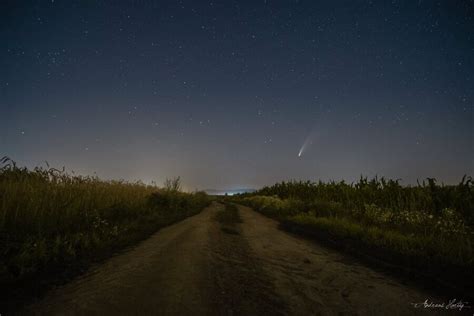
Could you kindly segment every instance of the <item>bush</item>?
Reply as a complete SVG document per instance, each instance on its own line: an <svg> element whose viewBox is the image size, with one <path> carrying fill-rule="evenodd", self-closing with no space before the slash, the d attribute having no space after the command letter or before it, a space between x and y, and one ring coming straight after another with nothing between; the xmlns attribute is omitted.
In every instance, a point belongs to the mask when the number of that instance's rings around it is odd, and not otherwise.
<svg viewBox="0 0 474 316"><path fill-rule="evenodd" d="M275 218L288 224L300 226L321 236L323 234L353 245L360 246L373 255L382 255L385 259L393 257L401 258L407 262L415 261L421 265L443 267L454 266L464 271L474 270L474 254L472 246L474 238L473 222L474 188L471 178L464 177L460 183L454 186L438 185L433 178L414 187L400 185L398 181L375 178L369 181L365 178L354 184L347 184L343 182L318 183L306 182L282 182L255 192L236 198L238 202L245 204L266 215Z"/></svg>
<svg viewBox="0 0 474 316"><path fill-rule="evenodd" d="M285 200L290 198L303 201L307 204L313 204L312 209L321 212L336 212L343 211L362 212L367 205L375 205L379 208L395 212L406 211L415 211L431 213L433 215L439 215L446 209L450 209L459 214L467 225L474 226L474 184L471 177L464 176L458 185L439 185L434 178L429 178L416 186L401 186L398 180L388 180L384 178L375 178L371 180L362 177L357 183L348 184L343 181L326 183L320 182L301 181L281 182L271 186L265 187L252 195L256 195L278 197Z"/></svg>

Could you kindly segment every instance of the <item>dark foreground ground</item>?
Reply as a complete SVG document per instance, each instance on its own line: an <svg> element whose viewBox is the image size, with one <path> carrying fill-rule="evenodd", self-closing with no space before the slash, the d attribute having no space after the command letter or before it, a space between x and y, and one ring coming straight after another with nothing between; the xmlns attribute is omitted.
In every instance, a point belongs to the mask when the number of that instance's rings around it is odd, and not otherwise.
<svg viewBox="0 0 474 316"><path fill-rule="evenodd" d="M161 230L134 248L117 256L91 269L88 273L63 286L49 292L43 300L25 308L21 313L28 314L51 315L218 315L408 315L416 314L431 315L438 313L440 309L415 308L412 303L443 300L368 268L348 257L314 243L278 230L278 223L245 207L239 207L240 222L231 223L218 221L216 214L224 211L224 204L214 203L201 213ZM473 314L472 310L464 309L463 313L450 310L449 315Z"/></svg>

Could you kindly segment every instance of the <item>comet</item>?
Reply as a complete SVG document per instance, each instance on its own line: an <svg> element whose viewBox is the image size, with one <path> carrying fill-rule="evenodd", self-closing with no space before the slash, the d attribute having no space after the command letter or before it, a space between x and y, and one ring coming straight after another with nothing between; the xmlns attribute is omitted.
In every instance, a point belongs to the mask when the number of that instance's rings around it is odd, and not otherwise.
<svg viewBox="0 0 474 316"><path fill-rule="evenodd" d="M298 153L298 157L301 157L305 151L308 146L312 143L311 140L312 133L310 133L306 138L301 147Z"/></svg>
<svg viewBox="0 0 474 316"><path fill-rule="evenodd" d="M301 147L298 153L298 157L301 157L306 147L306 141Z"/></svg>
<svg viewBox="0 0 474 316"><path fill-rule="evenodd" d="M305 152L316 142L320 139L324 133L324 129L318 128L319 129L313 128L308 134L299 150L297 157L299 158L302 157Z"/></svg>
<svg viewBox="0 0 474 316"><path fill-rule="evenodd" d="M326 134L324 126L324 122L322 120L323 116L321 113L316 119L313 123L311 128L299 150L297 157L299 158L312 146L314 142L318 141L318 139L323 136L322 135Z"/></svg>

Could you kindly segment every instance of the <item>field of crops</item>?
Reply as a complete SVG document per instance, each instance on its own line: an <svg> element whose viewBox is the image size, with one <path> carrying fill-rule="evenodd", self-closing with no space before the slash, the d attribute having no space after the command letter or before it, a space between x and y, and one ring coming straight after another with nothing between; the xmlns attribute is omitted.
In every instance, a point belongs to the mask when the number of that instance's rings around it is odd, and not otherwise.
<svg viewBox="0 0 474 316"><path fill-rule="evenodd" d="M280 220L284 225L321 238L332 239L347 248L357 249L376 257L411 268L419 270L448 273L452 272L457 276L474 271L474 186L471 178L464 177L458 185L439 185L433 178L414 186L403 186L394 180L361 178L358 183L352 184L341 182L322 183L302 182L283 182L264 188L253 194L248 194L237 198L243 203L266 215Z"/></svg>
<svg viewBox="0 0 474 316"><path fill-rule="evenodd" d="M122 181L103 181L95 177L76 176L53 168L36 168L32 170L17 167L13 161L3 158L0 170L0 279L2 286L15 285L26 280L34 280L43 274L60 274L74 265L90 261L142 239L148 236L159 228L197 213L209 203L209 199L205 193L186 193L180 192L179 178L167 181L164 188L137 183L130 183Z"/></svg>

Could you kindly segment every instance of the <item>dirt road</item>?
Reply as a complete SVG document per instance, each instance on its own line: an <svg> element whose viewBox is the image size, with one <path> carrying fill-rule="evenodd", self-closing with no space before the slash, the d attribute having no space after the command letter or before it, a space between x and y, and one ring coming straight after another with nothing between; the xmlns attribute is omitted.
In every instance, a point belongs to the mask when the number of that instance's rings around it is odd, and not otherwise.
<svg viewBox="0 0 474 316"><path fill-rule="evenodd" d="M216 213L225 209L222 204L214 203L201 213L169 227L163 229L135 247L93 268L83 276L47 294L43 300L27 308L24 313L47 315L146 315L150 314L159 315L313 315L409 315L423 311L412 306L411 302L422 302L429 296L354 262L350 258L279 230L277 223L245 207L238 207L242 222L227 226L216 220Z"/></svg>

